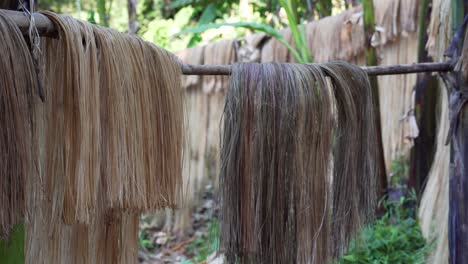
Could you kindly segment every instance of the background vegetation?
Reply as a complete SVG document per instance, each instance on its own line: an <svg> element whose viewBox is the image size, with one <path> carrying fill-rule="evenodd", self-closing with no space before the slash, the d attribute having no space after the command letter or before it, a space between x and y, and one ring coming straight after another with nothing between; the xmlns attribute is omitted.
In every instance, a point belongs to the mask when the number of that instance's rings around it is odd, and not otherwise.
<svg viewBox="0 0 468 264"><path fill-rule="evenodd" d="M235 27L226 27L200 32L174 36L179 32L202 25L217 23L230 23L243 22L264 24L276 29L287 27L291 21L288 17L286 11L290 12L295 22L302 23L340 12L350 6L359 4L359 0L228 0L224 1L216 0L87 0L39 0L39 9L71 14L75 17L104 26L108 26L123 32L128 32L130 25L136 22L137 28L135 33L147 40L152 41L165 48L174 51L201 44L205 44L217 39L238 37L243 35L251 29ZM282 8L281 2L288 2L292 8L288 11Z"/></svg>

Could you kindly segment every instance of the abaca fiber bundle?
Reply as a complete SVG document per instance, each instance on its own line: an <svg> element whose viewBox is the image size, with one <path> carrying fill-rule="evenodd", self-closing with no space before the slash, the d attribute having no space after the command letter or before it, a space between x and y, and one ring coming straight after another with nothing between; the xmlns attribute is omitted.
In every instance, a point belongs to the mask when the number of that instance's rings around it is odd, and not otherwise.
<svg viewBox="0 0 468 264"><path fill-rule="evenodd" d="M110 207L135 210L159 209L169 207L174 208L179 200L182 186L182 173L184 134L184 104L180 65L174 55L133 35L122 34L106 28L96 28L95 32L97 44L100 48L101 55L99 59L101 109L102 133L107 136L103 138L103 159L106 163L101 167L104 178L104 183Z"/></svg>
<svg viewBox="0 0 468 264"><path fill-rule="evenodd" d="M183 129L183 105L180 81L180 67L170 53L136 37L100 27L65 16L44 12L59 28L60 39L43 39L44 67L44 81L49 98L44 107L46 111L43 118L45 147L44 164L45 188L47 195L55 195L55 212L63 208L63 216L66 223L88 223L93 211L97 206L99 192L104 192L106 204L109 208L137 211L174 207L177 201L181 184Z"/></svg>
<svg viewBox="0 0 468 264"><path fill-rule="evenodd" d="M376 133L370 84L365 73L359 67L344 63L336 63L298 65L277 63L259 64L237 64L233 66L232 78L225 105L221 157L222 165L220 178L222 199L221 218L221 247L230 263L326 263L341 254L346 244L359 228L369 220L375 206L376 195L375 186L378 178L375 159L379 155L375 148L378 137Z"/></svg>
<svg viewBox="0 0 468 264"><path fill-rule="evenodd" d="M24 212L24 181L32 172L32 118L32 99L33 93L37 92L37 78L32 58L27 45L20 30L6 15L0 12L0 35L2 39L0 43L0 91L0 151L0 239L6 239L14 225L22 221Z"/></svg>
<svg viewBox="0 0 468 264"><path fill-rule="evenodd" d="M182 188L182 157L184 122L183 90L180 83L180 66L172 54L135 36L123 34L62 15L43 12L58 28L58 38L41 38L40 76L45 96L44 103L36 96L32 105L32 143L30 152L37 166L24 180L26 247L26 263L136 263L138 251L138 220L141 212L150 210L175 207L180 199ZM32 84L28 89L34 91Z"/></svg>

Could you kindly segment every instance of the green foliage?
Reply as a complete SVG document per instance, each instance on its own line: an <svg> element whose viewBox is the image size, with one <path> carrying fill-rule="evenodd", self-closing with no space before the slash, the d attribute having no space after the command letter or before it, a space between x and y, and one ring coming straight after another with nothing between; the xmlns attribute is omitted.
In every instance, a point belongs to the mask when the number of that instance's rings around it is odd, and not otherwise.
<svg viewBox="0 0 468 264"><path fill-rule="evenodd" d="M106 1L104 0L97 0L97 9L99 16L99 21L100 25L107 27L109 26L109 17L107 9L111 9L106 7Z"/></svg>
<svg viewBox="0 0 468 264"><path fill-rule="evenodd" d="M173 35L178 32L190 22L190 18L194 11L194 10L191 6L180 9L176 14L173 19L165 19L167 20L157 18L148 23L148 28L146 32L142 34L142 37L147 40L151 41L162 47L171 47L172 50L182 49L186 47L189 41L189 37L175 41Z"/></svg>
<svg viewBox="0 0 468 264"><path fill-rule="evenodd" d="M221 7L222 6L218 4L226 4L230 6L234 3L238 2L238 0L217 1L215 1L217 0L176 0L171 2L170 7L170 8L175 9L182 8L188 6L193 6L191 7L200 6L206 6L211 4L215 4L219 7Z"/></svg>
<svg viewBox="0 0 468 264"><path fill-rule="evenodd" d="M0 239L0 263L7 264L19 264L24 263L24 244L25 240L24 225L20 224L15 227L10 235L9 241Z"/></svg>
<svg viewBox="0 0 468 264"><path fill-rule="evenodd" d="M189 28L211 23L222 23L247 22L267 24L276 29L287 26L288 22L292 27L298 62L310 61L307 55L307 50L303 44L305 38L300 25L308 16L304 15L308 12L306 1L313 2L315 6L317 14L321 14L324 5L330 11L332 6L323 3L332 2L339 5L339 1L325 0L248 0L249 9L241 17L239 7L239 0L218 1L214 0L176 0L172 1L162 0L138 0L137 15L139 28L137 34L149 41L153 41L165 48L173 51L196 45L208 43L223 38L233 38L244 35L249 29L239 27L228 30L224 28L207 32L189 34L185 36L171 37L174 31ZM80 19L85 19L92 23L97 23L123 32L127 31L128 25L127 0L39 0L39 10L50 10L61 13L66 13ZM288 4L283 10L293 14L294 23L284 17L281 7L280 2ZM186 14L187 7L193 11L182 19L178 14L182 13Z"/></svg>
<svg viewBox="0 0 468 264"><path fill-rule="evenodd" d="M154 245L150 238L150 237L149 233L145 231L140 229L138 233L138 237L139 245L140 248L144 248L150 251L154 249Z"/></svg>
<svg viewBox="0 0 468 264"><path fill-rule="evenodd" d="M95 11L93 10L89 10L88 13L87 17L87 21L93 24L97 24L95 17Z"/></svg>
<svg viewBox="0 0 468 264"><path fill-rule="evenodd" d="M412 205L416 200L414 191L409 197L403 197L397 201L386 201L382 203L387 212L372 225L362 230L358 236L356 241L352 241L346 254L337 261L337 264L349 264L354 263L362 264L366 263L381 264L414 264L425 263L425 257L432 247L431 245L426 243L416 219L416 211Z"/></svg>
<svg viewBox="0 0 468 264"><path fill-rule="evenodd" d="M276 29L266 24L262 24L249 22L237 22L231 23L227 22L210 24L204 24L194 27L185 29L174 36L179 36L190 33L195 34L200 34L210 29L218 29L225 26L229 26L239 28L246 28L251 30L263 32L275 38L287 48L299 63L308 63L312 61L305 36L304 27L297 24L297 12L295 0L279 0L279 2L286 12L293 37L295 43L296 49L290 45Z"/></svg>
<svg viewBox="0 0 468 264"><path fill-rule="evenodd" d="M217 16L217 10L214 4L212 3L208 4L202 13L198 21L198 24L206 24L212 22Z"/></svg>
<svg viewBox="0 0 468 264"><path fill-rule="evenodd" d="M182 263L186 264L197 263L205 261L212 254L218 250L220 241L219 238L219 221L215 218L208 223L207 228L208 232L205 234L203 234L196 239L187 246L187 252L195 257L191 259L183 262Z"/></svg>
<svg viewBox="0 0 468 264"><path fill-rule="evenodd" d="M305 35L304 25L300 27L302 28L300 31L298 24L297 9L297 5L296 0L279 0L279 2L286 12L289 24L295 44L299 54L294 56L299 63L308 63L312 61L310 55Z"/></svg>
<svg viewBox="0 0 468 264"><path fill-rule="evenodd" d="M333 6L332 0L318 0L315 7L320 18L321 17L329 16L332 14L332 10Z"/></svg>
<svg viewBox="0 0 468 264"><path fill-rule="evenodd" d="M409 174L409 161L407 157L403 156L402 156L397 159L393 161L392 160L390 177L391 181L391 187L400 188L401 188L405 185L403 184L407 178Z"/></svg>
<svg viewBox="0 0 468 264"><path fill-rule="evenodd" d="M54 10L58 12L60 12L62 11L62 7L65 6L72 4L73 4L73 0L40 0L39 2L38 0L39 10Z"/></svg>
<svg viewBox="0 0 468 264"><path fill-rule="evenodd" d="M212 29L217 29L226 26L245 28L266 33L267 34L274 37L284 45L288 48L288 49L298 61L302 61L302 57L284 38L279 32L270 26L263 24L244 22L238 22L234 23L227 23L207 24L192 28L188 28L175 35L177 36L189 33L201 33L207 30Z"/></svg>

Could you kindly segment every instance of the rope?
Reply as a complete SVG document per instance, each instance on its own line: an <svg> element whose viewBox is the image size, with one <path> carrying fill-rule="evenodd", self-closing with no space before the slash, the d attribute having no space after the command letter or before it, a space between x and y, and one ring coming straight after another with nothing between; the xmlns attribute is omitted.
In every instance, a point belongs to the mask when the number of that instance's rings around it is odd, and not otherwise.
<svg viewBox="0 0 468 264"><path fill-rule="evenodd" d="M25 15L29 21L28 36L30 41L32 56L36 71L39 75L40 70L39 63L41 55L40 42L40 35L36 23L34 15L35 11L35 7L34 0L29 0L29 2L25 2L24 0L20 0L20 8ZM45 99L44 91L40 81L38 81L38 92L41 99L43 102Z"/></svg>

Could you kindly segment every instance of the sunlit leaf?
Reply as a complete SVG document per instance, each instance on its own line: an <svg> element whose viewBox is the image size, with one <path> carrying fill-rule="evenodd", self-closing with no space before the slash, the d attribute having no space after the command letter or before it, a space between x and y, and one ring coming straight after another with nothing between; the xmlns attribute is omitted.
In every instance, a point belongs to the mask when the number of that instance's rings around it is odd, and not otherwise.
<svg viewBox="0 0 468 264"><path fill-rule="evenodd" d="M250 29L254 31L258 31L263 32L275 38L287 48L299 63L308 63L300 55L284 38L277 30L270 26L265 24L252 23L246 22L237 22L235 23L226 23L206 24L191 28L188 28L183 30L174 36L179 36L184 34L197 33L201 33L210 29L216 29L220 28L224 26L237 27L246 28Z"/></svg>

